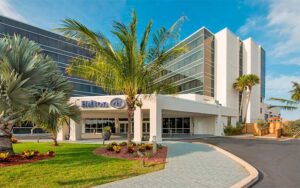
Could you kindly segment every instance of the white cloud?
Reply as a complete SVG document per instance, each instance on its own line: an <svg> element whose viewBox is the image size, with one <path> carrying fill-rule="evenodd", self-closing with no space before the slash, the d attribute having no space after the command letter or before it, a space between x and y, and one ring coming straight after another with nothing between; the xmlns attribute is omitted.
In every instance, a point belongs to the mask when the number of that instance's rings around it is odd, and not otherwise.
<svg viewBox="0 0 300 188"><path fill-rule="evenodd" d="M278 41L272 53L278 57L291 54L300 52L300 26L299 22L300 18L300 4L299 0L270 0L269 12L267 18L267 26L266 24L267 29L270 29L270 34L271 34L278 39Z"/></svg>
<svg viewBox="0 0 300 188"><path fill-rule="evenodd" d="M7 0L0 0L0 14L7 17L14 19L19 21L26 22L26 19L13 8Z"/></svg>
<svg viewBox="0 0 300 188"><path fill-rule="evenodd" d="M246 21L246 22L243 26L238 29L238 32L239 34L244 36L244 35L248 34L251 30L251 29L257 25L257 19L254 17L250 18L249 17Z"/></svg>

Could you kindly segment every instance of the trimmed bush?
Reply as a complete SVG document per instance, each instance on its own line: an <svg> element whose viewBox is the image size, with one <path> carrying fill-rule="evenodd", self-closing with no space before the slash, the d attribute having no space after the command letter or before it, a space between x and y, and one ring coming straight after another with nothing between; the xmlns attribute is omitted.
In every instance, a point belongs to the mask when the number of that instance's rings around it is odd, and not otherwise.
<svg viewBox="0 0 300 188"><path fill-rule="evenodd" d="M9 153L7 152L1 152L0 155L0 161L7 161L9 158Z"/></svg>
<svg viewBox="0 0 300 188"><path fill-rule="evenodd" d="M111 143L106 146L106 150L111 151L113 151L113 145Z"/></svg>
<svg viewBox="0 0 300 188"><path fill-rule="evenodd" d="M117 145L115 145L114 147L113 145L113 149L116 153L120 153L121 151L121 147Z"/></svg>
<svg viewBox="0 0 300 188"><path fill-rule="evenodd" d="M118 145L122 146L126 146L127 144L127 142L122 142Z"/></svg>
<svg viewBox="0 0 300 188"><path fill-rule="evenodd" d="M22 152L22 157L28 159L30 159L34 157L35 155L35 151L30 150L26 150Z"/></svg>
<svg viewBox="0 0 300 188"><path fill-rule="evenodd" d="M129 144L127 147L127 152L130 153L134 153L135 151L134 145L133 144Z"/></svg>
<svg viewBox="0 0 300 188"><path fill-rule="evenodd" d="M145 144L146 151L147 150L151 150L153 147L153 145L151 144Z"/></svg>
<svg viewBox="0 0 300 188"><path fill-rule="evenodd" d="M237 124L236 127L233 127L230 125L224 127L224 132L226 136L237 135L243 134L242 133L244 126L242 125Z"/></svg>
<svg viewBox="0 0 300 188"><path fill-rule="evenodd" d="M145 144L140 144L142 145L139 145L137 149L139 150L137 151L144 152L146 151L146 147Z"/></svg>

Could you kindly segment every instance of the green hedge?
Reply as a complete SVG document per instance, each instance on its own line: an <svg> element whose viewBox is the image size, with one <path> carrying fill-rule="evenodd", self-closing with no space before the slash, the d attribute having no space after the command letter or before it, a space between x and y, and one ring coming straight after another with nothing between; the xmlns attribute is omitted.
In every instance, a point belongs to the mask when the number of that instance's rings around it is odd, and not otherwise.
<svg viewBox="0 0 300 188"><path fill-rule="evenodd" d="M237 135L243 134L242 133L244 126L244 125L237 123L236 127L234 127L231 125L225 126L224 128L224 132L226 136Z"/></svg>

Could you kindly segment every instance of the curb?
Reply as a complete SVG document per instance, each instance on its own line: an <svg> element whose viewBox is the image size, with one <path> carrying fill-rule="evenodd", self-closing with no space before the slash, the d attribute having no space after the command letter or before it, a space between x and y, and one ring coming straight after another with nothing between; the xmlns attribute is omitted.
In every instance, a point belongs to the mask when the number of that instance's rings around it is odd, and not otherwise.
<svg viewBox="0 0 300 188"><path fill-rule="evenodd" d="M209 146L212 147L218 151L222 153L233 160L238 163L246 169L250 174L250 175L233 185L232 184L231 188L244 188L249 187L259 180L259 173L256 168L255 168L247 162L233 154L229 152L214 145L202 142L198 142L198 144L204 144ZM193 142L191 143L197 144L197 142Z"/></svg>

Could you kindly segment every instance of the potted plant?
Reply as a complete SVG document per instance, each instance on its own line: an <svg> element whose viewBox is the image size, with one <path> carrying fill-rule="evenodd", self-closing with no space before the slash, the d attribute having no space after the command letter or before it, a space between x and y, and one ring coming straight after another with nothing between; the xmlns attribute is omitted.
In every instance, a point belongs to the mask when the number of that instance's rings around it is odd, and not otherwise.
<svg viewBox="0 0 300 188"><path fill-rule="evenodd" d="M109 140L110 138L112 133L111 132L111 127L109 126L107 126L103 128L102 136L103 140L103 145L105 141L105 140Z"/></svg>

